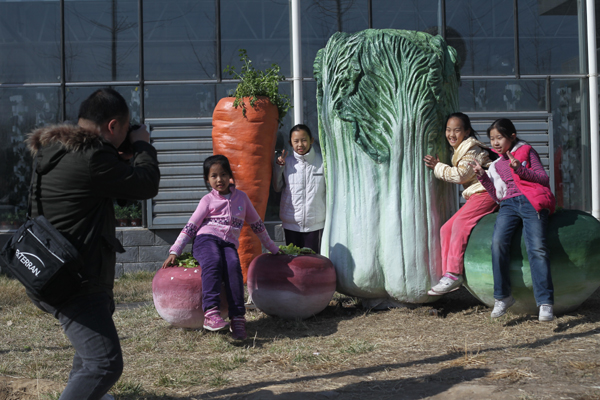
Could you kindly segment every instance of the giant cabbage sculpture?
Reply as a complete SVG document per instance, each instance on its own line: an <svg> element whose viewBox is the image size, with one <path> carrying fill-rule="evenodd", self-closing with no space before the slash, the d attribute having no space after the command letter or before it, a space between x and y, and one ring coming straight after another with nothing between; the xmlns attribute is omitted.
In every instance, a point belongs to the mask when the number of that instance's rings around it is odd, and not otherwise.
<svg viewBox="0 0 600 400"><path fill-rule="evenodd" d="M320 142L324 157L327 187L327 215L322 244L323 255L328 256L337 269L337 291L362 298L367 306L389 306L399 302L422 302L430 300L426 290L441 276L439 232L441 226L456 209L454 187L434 178L422 161L425 154L438 154L441 160L450 160L444 132L445 117L458 109L458 86L459 76L456 52L440 37L421 32L397 30L367 30L353 34L336 33L318 53L314 65L317 88L317 101Z"/></svg>

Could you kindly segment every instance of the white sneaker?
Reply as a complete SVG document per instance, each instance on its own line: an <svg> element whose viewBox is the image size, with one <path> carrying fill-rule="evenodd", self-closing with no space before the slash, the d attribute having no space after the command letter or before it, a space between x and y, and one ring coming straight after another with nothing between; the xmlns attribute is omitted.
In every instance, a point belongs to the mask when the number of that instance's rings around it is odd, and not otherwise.
<svg viewBox="0 0 600 400"><path fill-rule="evenodd" d="M544 322L548 321L552 321L554 317L553 312L553 305L547 304L543 304L540 306L539 313L539 321L544 321Z"/></svg>
<svg viewBox="0 0 600 400"><path fill-rule="evenodd" d="M511 296L509 296L501 300L495 299L495 304L493 310L491 314L491 318L497 318L502 316L506 313L508 308L515 304L515 299Z"/></svg>
<svg viewBox="0 0 600 400"><path fill-rule="evenodd" d="M114 400L114 397L111 395L107 393L99 400Z"/></svg>
<svg viewBox="0 0 600 400"><path fill-rule="evenodd" d="M432 296L438 296L446 294L459 289L464 281L463 275L454 275L449 273L445 273L442 277L439 282L428 291L428 294Z"/></svg>

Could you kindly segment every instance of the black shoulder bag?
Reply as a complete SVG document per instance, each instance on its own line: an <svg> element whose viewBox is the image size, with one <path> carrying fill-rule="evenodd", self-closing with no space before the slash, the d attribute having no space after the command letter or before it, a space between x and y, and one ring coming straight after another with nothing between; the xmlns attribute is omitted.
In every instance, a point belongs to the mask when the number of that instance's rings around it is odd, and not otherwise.
<svg viewBox="0 0 600 400"><path fill-rule="evenodd" d="M37 156L34 163L30 190L27 220L10 239L0 252L0 256L10 271L26 288L29 292L39 299L52 305L57 305L69 299L80 287L83 280L81 274L83 266L83 261L76 248L42 215L32 218L30 217L32 208L34 175L37 165ZM38 183L40 178L38 173Z"/></svg>

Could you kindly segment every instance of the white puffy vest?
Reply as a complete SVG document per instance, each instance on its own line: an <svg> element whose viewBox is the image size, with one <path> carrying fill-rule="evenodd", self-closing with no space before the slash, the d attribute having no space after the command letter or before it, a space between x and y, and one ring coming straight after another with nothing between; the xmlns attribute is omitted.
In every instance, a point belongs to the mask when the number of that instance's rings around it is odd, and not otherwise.
<svg viewBox="0 0 600 400"><path fill-rule="evenodd" d="M283 189L280 206L280 216L284 229L299 232L309 232L318 230L324 227L326 211L325 201L326 189L322 157L313 145L308 154L300 155L292 151L285 159L286 163L283 167L275 163L273 170L273 184L275 191L279 192Z"/></svg>

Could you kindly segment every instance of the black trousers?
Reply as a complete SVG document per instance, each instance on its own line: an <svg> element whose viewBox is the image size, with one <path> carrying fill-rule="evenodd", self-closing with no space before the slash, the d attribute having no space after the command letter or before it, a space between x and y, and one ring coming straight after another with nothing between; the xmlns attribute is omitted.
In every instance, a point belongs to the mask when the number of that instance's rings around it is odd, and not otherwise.
<svg viewBox="0 0 600 400"><path fill-rule="evenodd" d="M288 245L292 243L296 246L301 247L307 247L319 254L323 229L318 230L309 232L298 232L284 229L286 244Z"/></svg>

